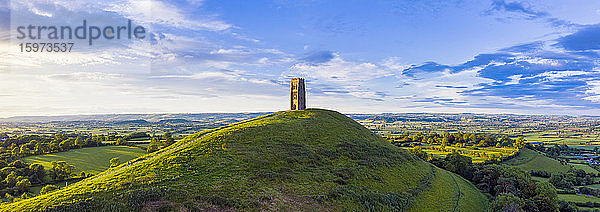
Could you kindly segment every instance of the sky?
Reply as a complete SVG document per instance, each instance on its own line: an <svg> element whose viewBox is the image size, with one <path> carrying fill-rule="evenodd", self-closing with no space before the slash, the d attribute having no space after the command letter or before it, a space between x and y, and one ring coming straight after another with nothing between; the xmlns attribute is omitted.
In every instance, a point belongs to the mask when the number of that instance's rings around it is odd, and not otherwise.
<svg viewBox="0 0 600 212"><path fill-rule="evenodd" d="M403 113L408 112L600 115L600 0L543 0L527 1L491 0L446 0L442 1L382 0L363 1L271 0L243 1L183 0L174 1L142 0L73 1L68 0L0 0L0 116L130 113L184 113L277 111L289 109L289 79L295 77L306 78L308 107L331 109L346 113ZM18 26L81 26L85 19L88 26L126 26L130 19L132 25L145 27L144 38L95 40L61 39L41 39L19 38ZM21 52L20 43L49 42L75 43L71 52Z"/></svg>

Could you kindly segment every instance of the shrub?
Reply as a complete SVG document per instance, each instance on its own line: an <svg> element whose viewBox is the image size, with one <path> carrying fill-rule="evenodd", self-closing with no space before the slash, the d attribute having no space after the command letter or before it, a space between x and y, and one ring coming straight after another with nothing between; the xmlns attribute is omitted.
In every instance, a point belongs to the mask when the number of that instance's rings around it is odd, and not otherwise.
<svg viewBox="0 0 600 212"><path fill-rule="evenodd" d="M110 161L110 166L111 168L119 166L121 164L119 158L112 158Z"/></svg>
<svg viewBox="0 0 600 212"><path fill-rule="evenodd" d="M40 195L42 195L48 193L57 189L58 189L58 187L54 185L47 185L43 187L40 191Z"/></svg>
<svg viewBox="0 0 600 212"><path fill-rule="evenodd" d="M491 210L489 211L522 211L522 208L525 204L525 202L520 198L511 193L502 193L496 197L491 203Z"/></svg>

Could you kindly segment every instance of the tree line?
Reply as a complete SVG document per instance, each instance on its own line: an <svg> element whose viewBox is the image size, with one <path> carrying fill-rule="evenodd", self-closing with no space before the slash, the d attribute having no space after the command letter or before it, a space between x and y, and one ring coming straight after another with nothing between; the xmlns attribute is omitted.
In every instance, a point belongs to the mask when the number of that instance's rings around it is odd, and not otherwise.
<svg viewBox="0 0 600 212"><path fill-rule="evenodd" d="M10 202L31 197L30 188L33 185L41 185L53 182L60 182L71 177L76 176L74 172L75 168L74 166L64 161L52 161L50 170L46 170L41 164L28 164L20 160L17 160L8 164L0 164L3 168L0 169L0 193L6 201ZM57 186L51 185L47 185L41 189L41 194L49 192L58 188ZM81 171L79 177L85 177L90 176Z"/></svg>
<svg viewBox="0 0 600 212"><path fill-rule="evenodd" d="M419 132L411 134L410 132L406 131L404 133L396 136L383 136L393 144L401 146L411 142L417 142L426 143L431 145L436 144L444 146L459 144L480 147L509 147L522 148L526 143L524 138L520 137L513 139L506 135L499 136L493 135L483 134L465 133L461 132L453 133L445 132L440 134L435 132L433 132L426 134Z"/></svg>

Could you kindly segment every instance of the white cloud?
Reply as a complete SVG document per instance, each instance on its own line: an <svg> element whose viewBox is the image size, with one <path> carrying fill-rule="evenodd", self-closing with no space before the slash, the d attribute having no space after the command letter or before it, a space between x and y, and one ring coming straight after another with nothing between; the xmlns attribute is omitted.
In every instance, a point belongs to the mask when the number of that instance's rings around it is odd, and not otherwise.
<svg viewBox="0 0 600 212"><path fill-rule="evenodd" d="M350 82L363 81L385 76L389 74L388 72L378 67L376 64L367 62L359 63L347 61L341 58L339 54L335 54L333 59L327 62L318 64L306 63L300 63L293 65L290 69L290 75L299 76L327 81L340 82Z"/></svg>
<svg viewBox="0 0 600 212"><path fill-rule="evenodd" d="M517 62L518 61L524 61L529 63L534 64L549 66L558 66L562 65L561 60L543 58L526 56L520 56L515 58Z"/></svg>
<svg viewBox="0 0 600 212"><path fill-rule="evenodd" d="M179 79L183 79L206 80L224 80L234 82L248 82L256 84L261 84L278 85L266 79L251 78L255 76L252 76L243 71L236 70L232 71L205 71L187 75L165 75L151 76L150 78Z"/></svg>
<svg viewBox="0 0 600 212"><path fill-rule="evenodd" d="M544 80L542 81L558 81L567 80L569 77L581 75L586 75L591 73L592 72L580 71L549 71L529 77L525 77L521 74L514 75L507 77L512 80L507 82L506 81L505 85L512 85L519 84L521 80L525 80L529 79L540 78Z"/></svg>
<svg viewBox="0 0 600 212"><path fill-rule="evenodd" d="M73 81L102 81L123 78L123 74L102 73L100 72L72 72L74 73L60 74L53 74L48 77L51 78L64 80Z"/></svg>
<svg viewBox="0 0 600 212"><path fill-rule="evenodd" d="M466 101L467 106L474 98L472 98L467 94L461 93L464 91L476 89L481 87L480 84L485 84L494 82L494 80L479 77L478 74L483 67L477 67L459 72L453 73L448 70L440 72L429 73L426 77L419 77L417 78L401 76L399 82L406 84L399 88L397 93L401 96L409 97L410 100L420 100L428 98L433 99L450 99L455 102L459 102ZM431 102L423 102L417 104L434 105L437 103Z"/></svg>
<svg viewBox="0 0 600 212"><path fill-rule="evenodd" d="M214 17L207 16L199 20L190 18L180 9L164 2L153 0L129 0L110 3L105 10L119 13L128 18L134 20L138 23L143 23L148 25L155 24L159 24L181 28L194 29L196 30L201 29L213 31L220 31L228 29L232 27L232 25L219 20Z"/></svg>
<svg viewBox="0 0 600 212"><path fill-rule="evenodd" d="M411 66L407 64L402 62L401 63L401 58L397 57L390 57L386 59L385 59L381 65L386 68L392 70L403 70Z"/></svg>
<svg viewBox="0 0 600 212"><path fill-rule="evenodd" d="M53 14L46 12L40 10L36 8L31 8L31 10L34 14L42 16L51 17L53 17Z"/></svg>
<svg viewBox="0 0 600 212"><path fill-rule="evenodd" d="M214 54L231 55L246 55L250 54L250 52L246 50L238 49L217 49L219 50L214 50L210 52L210 54Z"/></svg>
<svg viewBox="0 0 600 212"><path fill-rule="evenodd" d="M165 2L156 0L118 0L108 1L86 0L75 1L67 0L55 0L51 2L46 0L29 0L27 1L12 1L11 8L15 12L24 8L36 15L48 17L53 17L53 10L58 10L63 8L72 12L86 12L92 14L106 14L106 12L114 12L134 21L148 26L156 24L185 29L199 30L220 31L227 30L234 26L217 19L217 15L205 14L200 14L196 11L192 12L187 12L180 8ZM203 1L195 1L196 9ZM45 8L44 10L39 8Z"/></svg>
<svg viewBox="0 0 600 212"><path fill-rule="evenodd" d="M549 71L537 75L533 77L540 77L550 81L556 81L565 78L572 77L570 76L585 75L590 74L590 72L582 71Z"/></svg>
<svg viewBox="0 0 600 212"><path fill-rule="evenodd" d="M507 82L506 81L505 85L510 85L519 84L519 83L523 76L522 74L517 74L519 75L514 75L507 77L512 80Z"/></svg>
<svg viewBox="0 0 600 212"><path fill-rule="evenodd" d="M587 82L588 89L585 93L589 95L589 96L582 98L584 99L595 102L599 102L600 104L600 81L589 81L591 82Z"/></svg>

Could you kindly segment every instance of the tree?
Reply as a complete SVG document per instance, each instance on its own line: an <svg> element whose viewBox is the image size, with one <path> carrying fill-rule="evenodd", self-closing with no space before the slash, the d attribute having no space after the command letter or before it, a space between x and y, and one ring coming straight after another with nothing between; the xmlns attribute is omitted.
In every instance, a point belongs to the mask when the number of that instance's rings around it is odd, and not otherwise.
<svg viewBox="0 0 600 212"><path fill-rule="evenodd" d="M5 199L8 200L6 201L10 203L11 202L14 200L14 197L8 193L5 193Z"/></svg>
<svg viewBox="0 0 600 212"><path fill-rule="evenodd" d="M15 171L13 171L8 175L7 176L4 181L5 181L5 183L9 186L7 187L11 187L14 186L17 182L17 175Z"/></svg>
<svg viewBox="0 0 600 212"><path fill-rule="evenodd" d="M20 199L27 199L31 197L26 193L23 193L22 195L21 193Z"/></svg>
<svg viewBox="0 0 600 212"><path fill-rule="evenodd" d="M449 154L444 158L440 160L436 161L430 161L435 165L439 167L458 174L467 179L472 179L474 170L471 157L460 155L458 152L454 151Z"/></svg>
<svg viewBox="0 0 600 212"><path fill-rule="evenodd" d="M14 158L18 158L21 157L20 153L20 149L17 147L16 147L11 150L11 154Z"/></svg>
<svg viewBox="0 0 600 212"><path fill-rule="evenodd" d="M39 164L32 164L29 166L30 174L30 179L34 181L34 182L43 183L45 180L46 173L44 168L43 165Z"/></svg>
<svg viewBox="0 0 600 212"><path fill-rule="evenodd" d="M560 200L558 204L559 204L559 211L564 212L577 212L578 210L576 206L572 203L570 202Z"/></svg>
<svg viewBox="0 0 600 212"><path fill-rule="evenodd" d="M115 144L118 145L126 145L128 144L126 140L122 138L118 138Z"/></svg>
<svg viewBox="0 0 600 212"><path fill-rule="evenodd" d="M536 204L540 211L557 211L558 209L558 197L557 192L555 187L551 184L547 182L537 182L535 183L536 191L535 189L536 194L533 198L536 203Z"/></svg>
<svg viewBox="0 0 600 212"><path fill-rule="evenodd" d="M174 138L173 138L171 133L169 132L165 133L163 136L164 141L165 139L165 145L163 146L168 146L174 143Z"/></svg>
<svg viewBox="0 0 600 212"><path fill-rule="evenodd" d="M513 212L519 211L523 211L522 207L524 206L524 201L520 198L511 193L502 193L498 196L497 196L495 200L491 202L491 210L489 211L515 211Z"/></svg>
<svg viewBox="0 0 600 212"><path fill-rule="evenodd" d="M7 167L3 167L5 168L0 169L0 175L4 176L8 175L12 172L15 172L17 169L15 167L9 166Z"/></svg>
<svg viewBox="0 0 600 212"><path fill-rule="evenodd" d="M40 191L40 195L42 195L58 189L58 187L54 185L47 185L43 187Z"/></svg>
<svg viewBox="0 0 600 212"><path fill-rule="evenodd" d="M63 180L70 177L75 169L76 168L72 165L71 165L64 161L54 161L51 163L52 167L50 171L51 177L56 180Z"/></svg>
<svg viewBox="0 0 600 212"><path fill-rule="evenodd" d="M120 161L119 158L112 158L110 161L110 167L112 168L120 165Z"/></svg>
<svg viewBox="0 0 600 212"><path fill-rule="evenodd" d="M152 138L152 139L147 149L148 154L149 153L154 152L160 149L160 142L158 138Z"/></svg>
<svg viewBox="0 0 600 212"><path fill-rule="evenodd" d="M419 146L412 148L410 151L411 153L420 158L426 161L428 158L428 156L426 152L424 152L420 146Z"/></svg>
<svg viewBox="0 0 600 212"><path fill-rule="evenodd" d="M19 155L23 157L26 156L31 155L31 150L25 145L21 145L20 148Z"/></svg>
<svg viewBox="0 0 600 212"><path fill-rule="evenodd" d="M25 178L16 183L17 190L20 192L25 192L29 191L29 187L31 186L31 182L27 179Z"/></svg>
<svg viewBox="0 0 600 212"><path fill-rule="evenodd" d="M59 143L60 150L64 151L68 150L72 146L71 142L71 138L70 138L68 139L67 139Z"/></svg>
<svg viewBox="0 0 600 212"><path fill-rule="evenodd" d="M44 150L45 145L41 143L37 143L35 146L34 150L34 154L38 155L41 154L45 153Z"/></svg>
<svg viewBox="0 0 600 212"><path fill-rule="evenodd" d="M20 160L17 160L9 164L9 166L15 167L19 169L27 167L27 164Z"/></svg>
<svg viewBox="0 0 600 212"><path fill-rule="evenodd" d="M427 143L431 145L435 143L435 140L434 139L430 137L430 138L427 139Z"/></svg>
<svg viewBox="0 0 600 212"><path fill-rule="evenodd" d="M573 188L575 181L575 176L571 173L566 174L566 175L562 173L556 173L552 174L548 182L555 186L560 188L571 189Z"/></svg>
<svg viewBox="0 0 600 212"><path fill-rule="evenodd" d="M519 149L524 147L526 143L526 140L522 137L518 137L515 141L513 145L514 147Z"/></svg>
<svg viewBox="0 0 600 212"><path fill-rule="evenodd" d="M47 148L47 152L44 153L52 153L57 152L59 151L59 147L58 143L53 142L49 144L48 144Z"/></svg>
<svg viewBox="0 0 600 212"><path fill-rule="evenodd" d="M82 137L78 136L75 141L74 144L76 148L80 148L80 147L84 146L85 142L84 144L84 139Z"/></svg>

